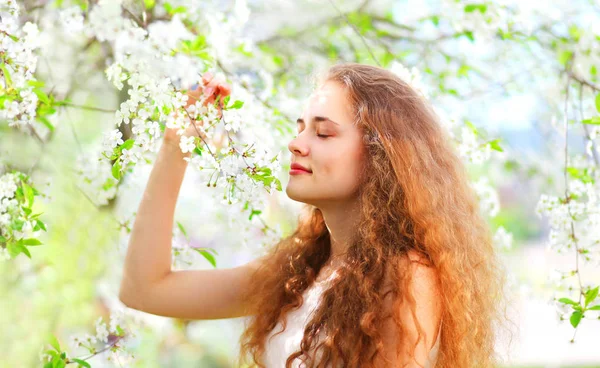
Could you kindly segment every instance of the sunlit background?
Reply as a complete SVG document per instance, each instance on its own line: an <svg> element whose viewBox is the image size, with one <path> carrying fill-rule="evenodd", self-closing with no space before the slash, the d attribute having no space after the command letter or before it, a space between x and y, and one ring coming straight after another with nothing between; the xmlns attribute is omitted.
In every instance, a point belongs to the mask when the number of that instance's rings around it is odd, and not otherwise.
<svg viewBox="0 0 600 368"><path fill-rule="evenodd" d="M542 194L564 196L564 113L567 55L570 49L578 58L573 72L593 85L600 86L592 67L600 62L600 4L596 1L487 1L476 3L448 1L247 1L176 1L170 1L171 7L185 6L218 23L198 23L222 63L211 69L249 82L260 99L283 112L276 124L265 122L277 137L283 168L277 175L285 188L290 155L286 148L296 118L310 92L312 72L339 61L355 61L392 68L394 60L417 71L421 85L444 121L453 121L459 139L480 144L497 139L501 150L493 149L480 162L463 151L465 158L507 269L511 302L510 313L517 333L509 344L505 336L498 340L498 350L508 367L600 367L600 312L589 311L575 330L554 298L573 297L573 278L561 280L560 273L575 270L577 253L571 248L560 252L549 245L550 227L548 218L536 210ZM38 23L43 38L36 77L46 82L47 91L95 109L63 107L50 119L56 128L51 138L41 141L0 122L0 164L29 173L47 197L36 202L36 212L42 212L49 231L40 237L44 244L31 249L32 260L23 254L0 265L0 367L43 367L39 355L54 334L73 357L90 355L69 345L73 335L95 334L95 323L100 316L107 322L112 312L124 308L117 298L128 234L152 165L140 163L120 181L117 197L101 205L80 184L80 167L95 163L77 161L98 147L104 133L114 128L114 113L128 96L108 81L104 71L118 46L97 42L86 46L87 37L73 33L59 37L61 24L52 14L88 1L22 1L22 17ZM243 320L184 321L127 310L127 317L136 327L126 345L136 358L112 363L107 351L88 360L93 367L231 367L235 359ZM218 251L217 268L244 265L263 251L257 222L242 231L233 211L205 186L205 177L191 169L186 173L175 217L187 231L189 242L175 229L174 245L211 247ZM587 141L580 120L597 115L592 89L586 87L580 100L577 80L571 86L569 155L585 154ZM272 194L261 219L285 236L293 228L301 206L285 197L285 191ZM593 262L585 262L581 254L578 266L584 285L597 286L600 281L598 246L589 249ZM176 269L213 267L201 254L183 251L173 262ZM165 8L162 1L125 1L123 15L143 13L145 7ZM219 23L235 12L238 17L219 34ZM600 234L598 226L578 231ZM468 4L483 5L486 9L467 9Z"/></svg>

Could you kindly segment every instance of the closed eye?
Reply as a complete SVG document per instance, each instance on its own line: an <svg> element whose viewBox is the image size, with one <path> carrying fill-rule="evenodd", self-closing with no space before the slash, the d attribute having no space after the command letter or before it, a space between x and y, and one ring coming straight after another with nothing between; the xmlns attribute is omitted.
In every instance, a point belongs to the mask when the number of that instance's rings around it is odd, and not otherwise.
<svg viewBox="0 0 600 368"><path fill-rule="evenodd" d="M328 135L325 135L317 134L318 137L324 139L331 136Z"/></svg>

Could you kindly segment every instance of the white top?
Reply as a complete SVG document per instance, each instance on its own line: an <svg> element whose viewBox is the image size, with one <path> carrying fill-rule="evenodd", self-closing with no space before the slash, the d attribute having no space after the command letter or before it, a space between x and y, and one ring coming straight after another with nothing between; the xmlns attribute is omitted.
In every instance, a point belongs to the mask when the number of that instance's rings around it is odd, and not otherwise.
<svg viewBox="0 0 600 368"><path fill-rule="evenodd" d="M266 341L265 351L262 360L267 368L278 368L285 367L285 363L287 359L291 354L300 349L300 345L306 324L317 307L322 293L325 287L333 278L337 274L334 272L325 280L316 282L304 292L303 296L304 300L303 304L297 309L289 311L286 316L287 324L285 331L274 336L277 333L283 328L280 320L276 326L269 334ZM436 341L429 353L429 359L424 368L432 368L436 364L439 348L441 333L438 332L438 336ZM296 358L291 366L294 368L308 368L305 364L301 362L300 358ZM322 338L323 331L318 335Z"/></svg>

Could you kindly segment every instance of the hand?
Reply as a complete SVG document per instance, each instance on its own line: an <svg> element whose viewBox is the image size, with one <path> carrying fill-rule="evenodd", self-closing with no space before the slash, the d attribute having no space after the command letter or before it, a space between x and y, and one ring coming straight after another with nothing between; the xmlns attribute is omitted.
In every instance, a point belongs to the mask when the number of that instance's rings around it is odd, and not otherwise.
<svg viewBox="0 0 600 368"><path fill-rule="evenodd" d="M206 107L209 103L213 104L220 95L219 105L217 107L219 111L218 116L222 117L222 110L223 106L222 99L230 95L231 88L221 77L215 77L209 72L205 72L202 78L202 82L203 86L201 88L195 85L187 92L188 99L185 106L186 110L191 105L196 103L198 100L202 100L202 105ZM182 135L187 137L192 136L199 136L199 131L203 138L206 138L206 135L200 131L199 127L205 124L203 120L198 121L194 120ZM176 133L177 129L166 128L164 139L170 143L174 143L178 145L181 137Z"/></svg>
<svg viewBox="0 0 600 368"><path fill-rule="evenodd" d="M222 96L221 97L218 108L221 113L223 106L222 100L226 97L230 95L231 91L231 87L219 76L215 77L209 72L205 72L202 78L204 89L203 93L205 98L203 105L213 104L218 96Z"/></svg>

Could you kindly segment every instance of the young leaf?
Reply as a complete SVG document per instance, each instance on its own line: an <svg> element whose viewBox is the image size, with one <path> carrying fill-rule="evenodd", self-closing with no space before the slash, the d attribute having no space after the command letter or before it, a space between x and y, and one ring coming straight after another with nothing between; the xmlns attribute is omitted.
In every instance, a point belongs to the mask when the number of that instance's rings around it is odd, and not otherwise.
<svg viewBox="0 0 600 368"><path fill-rule="evenodd" d="M600 125L600 117L593 117L590 119L586 119L582 120L583 125L584 124L593 125Z"/></svg>
<svg viewBox="0 0 600 368"><path fill-rule="evenodd" d="M128 150L132 148L134 143L134 139L128 139L119 147L122 151L124 149L128 149Z"/></svg>
<svg viewBox="0 0 600 368"><path fill-rule="evenodd" d="M31 259L31 255L29 251L23 244L22 240L14 244L15 249L20 253L20 252L24 253L27 257Z"/></svg>
<svg viewBox="0 0 600 368"><path fill-rule="evenodd" d="M236 100L232 105L227 108L230 109L239 109L243 106L244 102L239 100Z"/></svg>
<svg viewBox="0 0 600 368"><path fill-rule="evenodd" d="M185 229L181 223L179 222L177 222L177 225L180 230L187 239L187 233Z"/></svg>
<svg viewBox="0 0 600 368"><path fill-rule="evenodd" d="M32 91L38 96L38 99L47 105L51 104L50 103L48 96L44 91L38 88L36 88Z"/></svg>
<svg viewBox="0 0 600 368"><path fill-rule="evenodd" d="M116 161L113 166L112 169L112 175L116 180L120 180L121 176L121 168L120 161Z"/></svg>
<svg viewBox="0 0 600 368"><path fill-rule="evenodd" d="M586 307L598 296L599 290L600 287L595 287L595 288L588 290L585 294L585 305Z"/></svg>
<svg viewBox="0 0 600 368"><path fill-rule="evenodd" d="M79 367L82 367L91 368L91 365L85 361L80 359L74 358L73 357L72 361L78 363Z"/></svg>
<svg viewBox="0 0 600 368"><path fill-rule="evenodd" d="M24 245L33 246L42 245L43 243L37 239L33 238L27 238L29 239L24 239L23 242Z"/></svg>
<svg viewBox="0 0 600 368"><path fill-rule="evenodd" d="M40 227L42 230L47 231L46 227L44 223L38 219L36 221L36 225Z"/></svg>
<svg viewBox="0 0 600 368"><path fill-rule="evenodd" d="M213 255L211 254L207 251L202 249L194 248L192 246L192 249L196 251L209 261L212 265L212 266L216 268L216 261Z"/></svg>
<svg viewBox="0 0 600 368"><path fill-rule="evenodd" d="M559 301L560 302L564 304L576 305L580 305L578 303L568 298L560 298Z"/></svg>
<svg viewBox="0 0 600 368"><path fill-rule="evenodd" d="M43 87L45 84L45 82L36 80L30 80L26 82L29 86L36 87Z"/></svg>
<svg viewBox="0 0 600 368"><path fill-rule="evenodd" d="M7 84L10 87L12 87L12 80L10 74L7 69L4 63L2 63L1 65L0 63L0 68L2 71Z"/></svg>
<svg viewBox="0 0 600 368"><path fill-rule="evenodd" d="M576 328L580 322L582 318L582 312L578 311L574 311L576 312L573 312L570 318L570 322L574 328Z"/></svg>
<svg viewBox="0 0 600 368"><path fill-rule="evenodd" d="M496 139L489 142L488 143L492 149L496 150L497 151L503 152L503 150L499 144L500 139Z"/></svg>
<svg viewBox="0 0 600 368"><path fill-rule="evenodd" d="M60 352L60 345L57 338L53 335L50 335L49 340L50 340L50 344L56 351Z"/></svg>
<svg viewBox="0 0 600 368"><path fill-rule="evenodd" d="M31 207L33 203L34 199L34 193L32 189L26 182L22 181L22 184L24 196L25 198L28 202L29 207Z"/></svg>
<svg viewBox="0 0 600 368"><path fill-rule="evenodd" d="M48 119L42 116L38 115L37 118L40 122L46 126L50 131L54 131L55 127L52 125Z"/></svg>
<svg viewBox="0 0 600 368"><path fill-rule="evenodd" d="M596 95L595 102L596 108L599 113L600 111L600 93Z"/></svg>

